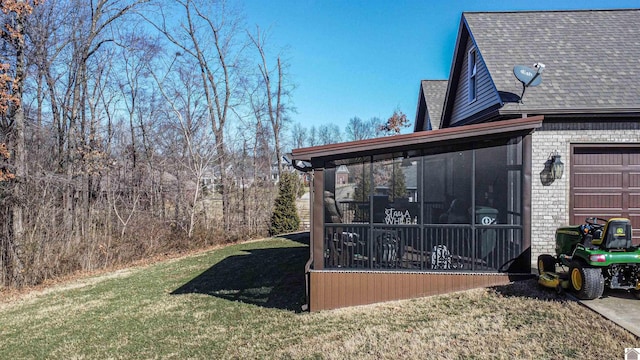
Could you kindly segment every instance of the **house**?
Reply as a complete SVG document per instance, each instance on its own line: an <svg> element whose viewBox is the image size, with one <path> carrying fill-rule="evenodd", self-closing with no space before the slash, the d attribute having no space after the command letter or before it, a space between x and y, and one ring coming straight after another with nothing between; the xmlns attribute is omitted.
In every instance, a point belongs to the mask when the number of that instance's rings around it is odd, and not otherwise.
<svg viewBox="0 0 640 360"><path fill-rule="evenodd" d="M630 217L635 230L640 227L640 32L640 10L501 12L462 13L449 79L421 81L414 132L410 134L293 150L293 160L307 164L313 175L311 253L307 268L310 310L316 310L420 296L504 283L531 275L539 254L554 252L554 229L568 223L582 223L587 216ZM346 165L354 189L348 201L334 198L336 169ZM514 75L523 69L530 77L527 86ZM640 232L634 230L634 242L639 244ZM410 196L406 185L410 183L413 190Z"/></svg>
<svg viewBox="0 0 640 360"><path fill-rule="evenodd" d="M416 120L414 128L417 130L435 130L439 129L443 106L448 83L448 80L423 80L421 83ZM426 125L426 129L422 127Z"/></svg>
<svg viewBox="0 0 640 360"><path fill-rule="evenodd" d="M625 351L625 360L636 360L640 359L640 349L636 348L626 348Z"/></svg>
<svg viewBox="0 0 640 360"><path fill-rule="evenodd" d="M342 165L337 168L337 169L335 173L336 174L336 178L335 180L337 184L341 185L345 185L349 183L349 171L347 167L343 165Z"/></svg>
<svg viewBox="0 0 640 360"><path fill-rule="evenodd" d="M289 159L288 154L285 154L280 157L279 162L275 161L271 163L271 180L275 183L280 182L279 169L279 165L283 172L296 173L296 172Z"/></svg>

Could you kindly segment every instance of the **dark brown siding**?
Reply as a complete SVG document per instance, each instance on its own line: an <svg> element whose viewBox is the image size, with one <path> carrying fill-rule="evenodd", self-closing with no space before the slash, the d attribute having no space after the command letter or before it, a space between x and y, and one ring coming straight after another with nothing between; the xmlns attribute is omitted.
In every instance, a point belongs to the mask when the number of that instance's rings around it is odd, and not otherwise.
<svg viewBox="0 0 640 360"><path fill-rule="evenodd" d="M492 273L437 273L415 272L386 272L344 271L310 271L310 310L315 311L332 309L344 307L435 295L476 288L507 284L511 281L509 275Z"/></svg>
<svg viewBox="0 0 640 360"><path fill-rule="evenodd" d="M571 168L571 219L573 224L583 223L586 217L596 216L605 218L618 217L625 217L632 220L634 244L640 244L640 147L616 146L609 145L608 147L596 147L574 146L572 151Z"/></svg>
<svg viewBox="0 0 640 360"><path fill-rule="evenodd" d="M311 241L311 254L314 269L323 269L324 265L324 231L323 227L324 223L324 204L323 200L324 180L324 169L315 169L313 176L313 189L312 212L312 217L311 222L312 226Z"/></svg>

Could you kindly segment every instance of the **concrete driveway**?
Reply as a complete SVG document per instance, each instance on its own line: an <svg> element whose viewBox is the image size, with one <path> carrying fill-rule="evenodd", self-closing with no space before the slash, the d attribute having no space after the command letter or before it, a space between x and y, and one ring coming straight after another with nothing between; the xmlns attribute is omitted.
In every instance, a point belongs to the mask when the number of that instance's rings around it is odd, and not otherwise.
<svg viewBox="0 0 640 360"><path fill-rule="evenodd" d="M626 291L616 290L606 290L602 298L591 300L577 300L587 307L599 313L605 317L631 332L636 336L640 338L640 300L635 299L633 295Z"/></svg>

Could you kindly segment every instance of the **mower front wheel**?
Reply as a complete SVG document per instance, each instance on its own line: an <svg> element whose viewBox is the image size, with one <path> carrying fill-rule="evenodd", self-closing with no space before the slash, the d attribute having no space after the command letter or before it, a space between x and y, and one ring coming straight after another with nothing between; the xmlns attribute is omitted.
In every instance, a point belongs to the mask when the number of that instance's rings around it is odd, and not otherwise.
<svg viewBox="0 0 640 360"><path fill-rule="evenodd" d="M538 274L541 275L546 272L555 272L556 262L555 258L551 255L547 254L543 254L538 257Z"/></svg>
<svg viewBox="0 0 640 360"><path fill-rule="evenodd" d="M585 267L582 263L575 261L571 263L569 275L571 286L576 293L578 298L585 300L590 300L598 298L604 293L604 277L601 270L602 269Z"/></svg>

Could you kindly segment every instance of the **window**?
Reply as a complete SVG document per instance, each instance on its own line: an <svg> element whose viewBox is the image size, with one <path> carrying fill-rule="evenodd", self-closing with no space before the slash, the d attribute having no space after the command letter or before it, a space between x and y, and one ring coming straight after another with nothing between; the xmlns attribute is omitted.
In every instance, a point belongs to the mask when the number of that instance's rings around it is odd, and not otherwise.
<svg viewBox="0 0 640 360"><path fill-rule="evenodd" d="M476 100L477 94L477 54L476 49L471 49L468 54L468 63L469 85L469 101L470 103Z"/></svg>

